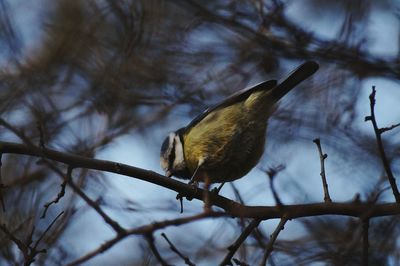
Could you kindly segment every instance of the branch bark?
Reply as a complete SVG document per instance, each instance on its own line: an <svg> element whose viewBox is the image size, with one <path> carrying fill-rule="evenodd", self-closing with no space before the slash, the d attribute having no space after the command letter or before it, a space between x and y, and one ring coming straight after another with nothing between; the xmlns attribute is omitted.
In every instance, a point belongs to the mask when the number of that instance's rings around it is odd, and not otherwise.
<svg viewBox="0 0 400 266"><path fill-rule="evenodd" d="M265 219L280 218L285 214L288 219L324 215L339 215L356 217L360 217L368 213L368 217L374 217L400 214L400 205L395 203L374 204L367 202L324 203L300 204L276 206L247 206L236 202L224 197L210 193L211 203L225 210L230 216L237 217L255 218L265 220ZM111 161L94 159L48 149L42 149L38 147L21 144L0 141L0 153L8 153L42 157L59 162L64 163L75 168L83 168L115 173L143 180L177 192L192 198L203 200L203 189L193 187L182 182L166 177L155 172Z"/></svg>

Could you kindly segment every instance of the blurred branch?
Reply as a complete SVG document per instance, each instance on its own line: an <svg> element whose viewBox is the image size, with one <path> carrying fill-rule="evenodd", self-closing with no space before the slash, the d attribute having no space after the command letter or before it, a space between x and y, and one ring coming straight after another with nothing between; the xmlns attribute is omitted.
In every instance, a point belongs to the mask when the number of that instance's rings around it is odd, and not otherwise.
<svg viewBox="0 0 400 266"><path fill-rule="evenodd" d="M248 225L235 242L231 245L228 248L229 251L223 260L220 264L222 266L231 264L231 260L237 250L252 232L260 223L262 221L259 219L253 219Z"/></svg>
<svg viewBox="0 0 400 266"><path fill-rule="evenodd" d="M346 203L334 203L327 205L323 203L286 205L269 207L270 206L246 206L210 192L211 203L223 209L231 216L264 219L279 218L285 213L288 219L310 216L325 215L332 214L348 216L359 217L368 212L370 217L374 217L398 214L400 214L400 205L389 203L384 204L356 203L352 202ZM37 156L64 163L75 168L84 168L115 173L143 180L169 189L199 200L203 200L204 191L200 188L195 188L192 186L164 176L151 171L111 161L94 159L48 149L43 150L37 147L14 143L0 141L0 153L10 153Z"/></svg>
<svg viewBox="0 0 400 266"><path fill-rule="evenodd" d="M362 265L364 266L368 266L368 256L369 250L368 252L369 246L369 242L368 238L369 232L369 220L368 218L362 220L362 233L363 237L362 256Z"/></svg>
<svg viewBox="0 0 400 266"><path fill-rule="evenodd" d="M378 127L375 115L375 104L376 102L375 97L376 93L375 86L372 86L372 91L369 97L370 103L370 115L365 117L365 121L371 121L375 134L379 152L385 170L396 201L398 203L400 203L400 194L396 184L396 181L390 166L390 164L385 152L381 136L382 132L384 132L388 130L387 128L383 131Z"/></svg>
<svg viewBox="0 0 400 266"><path fill-rule="evenodd" d="M208 212L206 213L201 213L196 215L180 218L170 220L166 220L159 222L154 222L150 224L131 229L119 234L114 238L105 242L97 249L90 252L78 259L66 265L71 266L79 265L84 262L104 252L112 247L120 241L126 237L132 235L143 235L145 236L152 233L157 230L170 226L177 226L195 221L201 220L207 218L227 217L227 213L217 212Z"/></svg>
<svg viewBox="0 0 400 266"><path fill-rule="evenodd" d="M288 219L284 216L285 217L282 217L278 225L272 234L270 238L270 240L267 246L262 260L260 264L260 266L262 266L266 265L268 258L272 252L273 250L273 246L276 241L279 234L284 228L284 226Z"/></svg>
<svg viewBox="0 0 400 266"><path fill-rule="evenodd" d="M69 168L71 172L67 171L69 172L66 174L71 174L71 176L70 177L66 177L60 169L50 163L46 161L45 161L48 167L56 173L66 181L68 185L72 188L74 192L78 195L91 207L103 218L104 222L111 226L118 234L125 232L125 229L120 226L119 223L114 220L103 211L99 205L99 204L94 201L87 196L80 188L80 187L75 184L72 179L72 171L73 167L70 165L67 167Z"/></svg>
<svg viewBox="0 0 400 266"><path fill-rule="evenodd" d="M227 27L248 38L259 43L260 45L269 47L271 51L283 56L291 58L304 59L305 57L312 58L321 61L340 64L345 68L352 71L357 75L367 76L370 75L378 75L382 77L400 78L400 65L397 58L389 59L382 59L362 50L355 46L351 46L345 42L339 42L335 39L331 40L325 40L317 36L311 32L306 31L294 23L286 16L284 16L285 12L276 12L266 16L265 20L272 20L278 25L286 29L288 33L297 36L302 35L304 40L291 41L286 38L278 37L268 32L268 34L256 30L245 24L242 20L227 18L219 14L192 0L178 1L183 6L192 9L191 12L201 14L204 18L223 26ZM284 9L279 3L277 9Z"/></svg>
<svg viewBox="0 0 400 266"><path fill-rule="evenodd" d="M282 203L277 192L276 191L274 184L274 180L277 174L284 169L285 169L285 166L283 165L279 165L276 167L272 167L264 171L268 176L269 178L270 188L271 190L277 206L282 206Z"/></svg>
<svg viewBox="0 0 400 266"><path fill-rule="evenodd" d="M71 179L72 169L73 169L72 167L68 167L68 170L64 180L60 186L61 186L60 191L57 195L55 199L49 202L44 205L44 210L42 215L41 218L45 218L48 208L53 204L54 204L58 203L61 198L65 195L65 191L66 185L69 181Z"/></svg>
<svg viewBox="0 0 400 266"><path fill-rule="evenodd" d="M165 233L161 233L161 236L166 240L169 245L171 250L175 253L181 258L184 260L185 264L191 266L195 266L195 264L191 262L189 258L181 253L173 244L168 238Z"/></svg>
<svg viewBox="0 0 400 266"><path fill-rule="evenodd" d="M5 187L5 186L2 182L2 153L0 153L0 202L2 209L3 213L4 212L6 211L5 206L4 200L3 191Z"/></svg>
<svg viewBox="0 0 400 266"><path fill-rule="evenodd" d="M163 259L154 243L154 237L152 233L150 233L145 235L145 238L148 243L151 250L158 261L162 266L172 266L169 264Z"/></svg>
<svg viewBox="0 0 400 266"><path fill-rule="evenodd" d="M48 251L45 249L38 249L38 246L40 242L57 220L58 218L62 216L64 212L62 212L58 215L57 215L44 231L42 233L32 246L32 236L34 232L34 227L31 232L31 233L27 238L25 243L19 239L10 231L8 229L5 224L0 224L0 230L4 232L8 237L8 238L16 244L18 248L22 253L24 258L24 265L27 266L31 265L35 260L35 257L40 253L45 253Z"/></svg>
<svg viewBox="0 0 400 266"><path fill-rule="evenodd" d="M319 138L313 140L313 141L317 146L319 154L321 167L321 171L320 175L322 179L324 194L324 202L329 203L333 202L332 201L329 194L325 171L325 166L324 164L325 160L328 156L327 154L323 154L321 145L320 140Z"/></svg>

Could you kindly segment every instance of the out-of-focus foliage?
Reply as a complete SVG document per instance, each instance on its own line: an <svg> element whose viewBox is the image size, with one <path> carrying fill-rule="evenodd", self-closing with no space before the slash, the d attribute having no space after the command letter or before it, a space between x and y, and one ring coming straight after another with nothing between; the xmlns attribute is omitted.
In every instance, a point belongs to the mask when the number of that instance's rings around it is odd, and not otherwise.
<svg viewBox="0 0 400 266"><path fill-rule="evenodd" d="M22 1L0 0L0 138L38 146L42 138L46 147L92 157L108 148L120 137L139 132L146 136L151 130L165 125L172 111L191 116L233 92L264 79L280 78L300 62L309 59L319 61L321 68L317 75L287 96L271 120L270 144L273 150L285 143L295 143L321 136L325 144L343 157L343 166L354 168L354 173L363 172L363 166L381 168L373 135L360 130L356 118L363 117L356 107L362 93L362 82L368 78L379 77L395 80L400 79L400 67L397 54L374 53L375 40L380 37L370 33L375 21L390 15L397 24L400 5L397 1L347 0L302 1L254 0L229 1L161 0L36 0L34 5ZM49 248L48 254L39 255L39 265L64 264L81 254L61 243L70 237L68 228L74 225L75 217L89 209L71 190L49 214L51 218L39 219L43 211L43 204L54 198L61 182L56 169L66 174L65 166L26 157L3 155L2 181L7 187L3 194L7 212L0 212L0 223L5 223L23 239L35 228L33 236L39 236L56 215L56 209L66 211L56 228L43 240ZM333 265L359 265L360 249L359 227L354 220L310 218L302 222L307 233L300 238L279 241L270 265L294 265L308 265L312 262L321 261ZM206 264L224 257L225 249L242 229L232 222L230 234L221 229L228 239L204 239L192 228L177 228L174 239L192 260ZM396 216L371 222L371 265L387 265L399 259L398 248L399 225ZM113 206L101 195L110 185L101 173L83 170L74 174L75 182L102 206ZM259 228L238 254L256 264L260 260L247 254L250 250L259 255L268 238L264 228ZM0 264L21 262L21 258L13 243L0 232ZM388 134L385 143L390 159L398 162L400 154L396 134ZM126 254L129 265L152 265L155 260L145 244L137 251L143 261L135 261ZM201 240L195 246L178 230L186 230ZM181 262L166 246L159 251L172 261ZM382 189L383 185L359 192L364 195ZM30 24L23 19L31 10L35 15ZM398 42L400 36L392 36L393 42ZM159 211L140 207L149 212ZM327 19L333 25L327 28ZM366 173L366 185L370 176ZM122 264L126 258L119 257Z"/></svg>

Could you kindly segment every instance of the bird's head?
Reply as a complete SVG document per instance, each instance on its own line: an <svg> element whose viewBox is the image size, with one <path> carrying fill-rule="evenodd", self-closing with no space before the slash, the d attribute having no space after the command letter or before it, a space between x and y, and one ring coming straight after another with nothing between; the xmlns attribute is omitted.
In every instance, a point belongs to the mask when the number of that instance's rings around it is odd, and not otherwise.
<svg viewBox="0 0 400 266"><path fill-rule="evenodd" d="M184 154L183 133L184 129L183 128L170 133L165 139L161 147L160 158L161 167L162 167L167 177L175 176L181 178L187 179L191 177L190 173L186 165Z"/></svg>

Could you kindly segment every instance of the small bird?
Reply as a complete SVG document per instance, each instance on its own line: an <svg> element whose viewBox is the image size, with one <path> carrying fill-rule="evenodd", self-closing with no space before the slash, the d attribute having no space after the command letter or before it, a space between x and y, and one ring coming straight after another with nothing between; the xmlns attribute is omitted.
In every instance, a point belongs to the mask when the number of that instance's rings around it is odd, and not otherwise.
<svg viewBox="0 0 400 266"><path fill-rule="evenodd" d="M319 66L315 61L307 61L301 65L279 84L276 80L264 81L252 87L237 92L216 105L209 108L190 122L187 126L169 134L162 144L160 160L163 169L168 177L174 176L184 179L191 179L191 182L222 183L236 180L247 174L259 161L264 151L268 118L276 108L276 103L293 88L318 70Z"/></svg>

